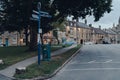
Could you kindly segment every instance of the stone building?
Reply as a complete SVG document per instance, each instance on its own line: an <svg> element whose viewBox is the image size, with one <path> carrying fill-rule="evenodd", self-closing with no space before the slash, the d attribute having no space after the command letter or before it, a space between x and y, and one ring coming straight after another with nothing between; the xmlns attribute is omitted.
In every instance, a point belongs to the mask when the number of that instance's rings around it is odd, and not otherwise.
<svg viewBox="0 0 120 80"><path fill-rule="evenodd" d="M12 32L5 31L4 33L0 35L0 46L16 46L25 45L25 41L24 40L25 38L24 31L20 31L22 32L20 33L16 31Z"/></svg>
<svg viewBox="0 0 120 80"><path fill-rule="evenodd" d="M118 22L119 23L115 26L116 25L113 25L112 30L113 31L117 34L117 43L120 43L120 16Z"/></svg>
<svg viewBox="0 0 120 80"><path fill-rule="evenodd" d="M114 31L113 32L111 28L107 29L104 29L104 30L106 33L106 38L105 36L104 41L110 43L114 44L117 43L117 35Z"/></svg>
<svg viewBox="0 0 120 80"><path fill-rule="evenodd" d="M98 44L104 43L103 42L103 41L106 35L106 32L101 29L101 27L97 28L91 27L92 33L92 42Z"/></svg>
<svg viewBox="0 0 120 80"><path fill-rule="evenodd" d="M66 28L66 32L67 40L73 40L80 44L82 44L91 40L91 29L87 24L79 22L73 21L68 21Z"/></svg>

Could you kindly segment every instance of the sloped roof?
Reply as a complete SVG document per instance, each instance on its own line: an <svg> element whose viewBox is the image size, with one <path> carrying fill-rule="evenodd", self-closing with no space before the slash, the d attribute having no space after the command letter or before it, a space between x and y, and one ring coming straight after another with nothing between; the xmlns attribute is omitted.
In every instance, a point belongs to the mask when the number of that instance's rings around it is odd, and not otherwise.
<svg viewBox="0 0 120 80"><path fill-rule="evenodd" d="M92 27L92 28L94 31L94 33L99 34L106 34L106 32L98 28L96 28Z"/></svg>
<svg viewBox="0 0 120 80"><path fill-rule="evenodd" d="M68 21L67 24L68 26L72 27L85 28L91 28L89 26L84 23L80 22Z"/></svg>
<svg viewBox="0 0 120 80"><path fill-rule="evenodd" d="M115 35L116 34L113 30L109 29L104 30L106 31L106 33Z"/></svg>
<svg viewBox="0 0 120 80"><path fill-rule="evenodd" d="M84 23L78 22L76 22L76 26L77 26L81 28L91 28L89 26Z"/></svg>

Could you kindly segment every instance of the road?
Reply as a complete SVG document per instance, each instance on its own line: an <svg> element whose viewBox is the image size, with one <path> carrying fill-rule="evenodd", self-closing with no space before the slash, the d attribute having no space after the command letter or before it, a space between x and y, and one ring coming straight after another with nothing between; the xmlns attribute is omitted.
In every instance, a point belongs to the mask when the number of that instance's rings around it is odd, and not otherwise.
<svg viewBox="0 0 120 80"><path fill-rule="evenodd" d="M0 74L0 80L13 80L5 76Z"/></svg>
<svg viewBox="0 0 120 80"><path fill-rule="evenodd" d="M85 45L82 47L80 52L67 64L66 65L63 69L52 78L49 80L120 80L120 44L107 44L105 45L99 44L95 45Z"/></svg>

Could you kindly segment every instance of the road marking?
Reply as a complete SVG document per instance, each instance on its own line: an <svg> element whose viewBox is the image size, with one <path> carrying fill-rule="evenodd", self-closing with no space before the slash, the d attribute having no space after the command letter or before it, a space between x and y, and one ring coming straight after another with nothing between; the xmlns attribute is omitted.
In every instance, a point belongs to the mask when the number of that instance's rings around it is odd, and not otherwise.
<svg viewBox="0 0 120 80"><path fill-rule="evenodd" d="M120 62L113 62L109 61L111 62L89 62L90 63L95 64L109 64L107 63L114 64L120 64ZM87 64L89 63L88 62L83 62L77 63L79 62L75 62L73 63L69 63L72 64Z"/></svg>
<svg viewBox="0 0 120 80"><path fill-rule="evenodd" d="M93 63L97 60L92 60L94 61L90 61L87 63Z"/></svg>
<svg viewBox="0 0 120 80"><path fill-rule="evenodd" d="M120 70L120 68L88 68L84 69L68 69L63 71L88 71L101 70Z"/></svg>
<svg viewBox="0 0 120 80"><path fill-rule="evenodd" d="M112 60L108 60L103 63L108 63L112 62Z"/></svg>

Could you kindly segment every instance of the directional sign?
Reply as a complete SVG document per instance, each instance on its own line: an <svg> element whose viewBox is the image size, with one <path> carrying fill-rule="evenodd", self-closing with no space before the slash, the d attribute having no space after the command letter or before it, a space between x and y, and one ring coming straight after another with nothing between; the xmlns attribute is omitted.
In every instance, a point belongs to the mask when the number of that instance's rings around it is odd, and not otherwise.
<svg viewBox="0 0 120 80"><path fill-rule="evenodd" d="M41 11L40 10L40 14L45 14L49 15L49 13ZM39 12L34 10L33 11L34 13L39 14Z"/></svg>
<svg viewBox="0 0 120 80"><path fill-rule="evenodd" d="M37 6L38 10L38 11L33 10L34 15L33 13L32 16L30 19L33 20L38 21L38 64L40 64L41 56L41 40L40 33L42 33L42 30L40 28L40 23L41 17L46 17L51 18L53 16L49 15L49 13L41 11L40 8L41 10L41 3L39 1Z"/></svg>
<svg viewBox="0 0 120 80"><path fill-rule="evenodd" d="M35 14L32 14L32 18L39 19L39 16ZM44 14L41 14L42 17L47 17L51 18L52 16Z"/></svg>

